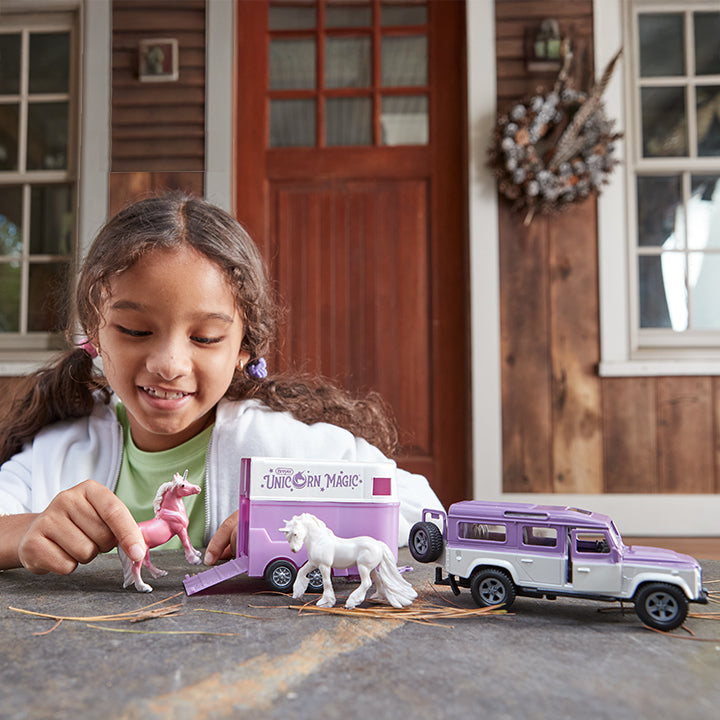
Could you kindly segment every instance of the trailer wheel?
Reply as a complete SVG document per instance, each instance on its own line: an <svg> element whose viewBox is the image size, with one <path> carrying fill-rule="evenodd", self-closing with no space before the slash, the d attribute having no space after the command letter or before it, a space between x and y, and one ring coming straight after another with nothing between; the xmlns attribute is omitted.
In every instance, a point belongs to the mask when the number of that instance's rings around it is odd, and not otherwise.
<svg viewBox="0 0 720 720"><path fill-rule="evenodd" d="M408 542L410 551L412 555L417 561L425 563L433 562L439 558L442 552L443 546L443 538L440 530L434 523L422 521L414 524L411 529Z"/></svg>
<svg viewBox="0 0 720 720"><path fill-rule="evenodd" d="M308 573L308 584L307 591L313 593L322 593L324 589L323 581L321 571L317 568Z"/></svg>
<svg viewBox="0 0 720 720"><path fill-rule="evenodd" d="M274 560L267 568L264 575L264 579L272 589L281 592L287 592L291 590L298 571L293 564L285 560Z"/></svg>
<svg viewBox="0 0 720 720"><path fill-rule="evenodd" d="M683 591L679 588L673 585L662 583L650 583L642 586L637 592L634 601L636 613L642 622L651 627L665 631L673 630L683 624L687 616L688 610L688 602Z"/></svg>

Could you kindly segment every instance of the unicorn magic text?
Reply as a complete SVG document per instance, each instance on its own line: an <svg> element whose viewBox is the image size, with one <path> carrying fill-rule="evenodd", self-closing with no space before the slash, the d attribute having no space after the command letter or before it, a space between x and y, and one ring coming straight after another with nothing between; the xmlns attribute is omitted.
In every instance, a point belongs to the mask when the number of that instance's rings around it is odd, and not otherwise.
<svg viewBox="0 0 720 720"><path fill-rule="evenodd" d="M323 492L329 489L340 488L350 488L355 489L362 486L363 478L358 473L347 473L339 472L314 474L306 471L295 472L289 468L278 468L263 475L261 486L266 490L276 490L289 491L311 489L316 489Z"/></svg>

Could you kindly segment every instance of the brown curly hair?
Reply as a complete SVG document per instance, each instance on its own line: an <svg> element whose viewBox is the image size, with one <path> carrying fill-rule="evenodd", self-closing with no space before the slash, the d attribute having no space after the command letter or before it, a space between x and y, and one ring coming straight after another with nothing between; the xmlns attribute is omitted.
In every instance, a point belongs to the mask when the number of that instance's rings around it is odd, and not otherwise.
<svg viewBox="0 0 720 720"><path fill-rule="evenodd" d="M132 266L145 254L153 250L189 246L212 260L226 276L245 326L242 348L249 353L251 360L263 357L269 350L277 325L278 305L271 291L264 263L257 247L243 227L227 212L200 198L175 191L137 201L118 213L98 233L80 269L75 295L76 323L89 338L96 337L103 320L102 307L109 294L112 279ZM272 376L259 381L237 370L225 396L231 400L255 398L277 411L288 411L304 423L328 422L345 428L391 455L396 451L398 439L397 429L389 408L376 392L357 398L324 378L287 374ZM53 364L29 376L27 392L18 397L0 424L0 464L15 454L45 426L61 420L89 415L99 395L108 403L112 391L86 351L74 346L58 356ZM72 346L72 333L65 333Z"/></svg>

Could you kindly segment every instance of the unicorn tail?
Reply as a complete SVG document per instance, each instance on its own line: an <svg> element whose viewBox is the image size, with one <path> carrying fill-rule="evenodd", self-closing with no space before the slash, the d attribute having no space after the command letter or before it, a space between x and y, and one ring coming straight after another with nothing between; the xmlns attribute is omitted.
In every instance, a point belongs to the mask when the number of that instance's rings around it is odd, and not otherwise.
<svg viewBox="0 0 720 720"><path fill-rule="evenodd" d="M382 588L382 592L390 605L397 608L409 606L417 596L417 592L414 589L401 575L398 569L392 552L387 545L383 542L383 556L381 561L376 570L378 591Z"/></svg>

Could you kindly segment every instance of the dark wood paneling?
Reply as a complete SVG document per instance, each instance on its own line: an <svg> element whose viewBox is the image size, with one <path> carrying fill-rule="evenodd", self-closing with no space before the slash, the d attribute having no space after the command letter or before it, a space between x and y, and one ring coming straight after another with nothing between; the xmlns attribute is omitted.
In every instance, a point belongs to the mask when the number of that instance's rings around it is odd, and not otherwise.
<svg viewBox="0 0 720 720"><path fill-rule="evenodd" d="M112 172L204 171L205 145L205 0L176 0L145 2L141 0L113 0L112 114ZM179 43L179 80L175 82L141 82L138 77L138 45L140 40L151 38L177 38Z"/></svg>

